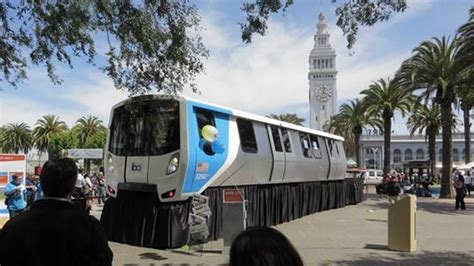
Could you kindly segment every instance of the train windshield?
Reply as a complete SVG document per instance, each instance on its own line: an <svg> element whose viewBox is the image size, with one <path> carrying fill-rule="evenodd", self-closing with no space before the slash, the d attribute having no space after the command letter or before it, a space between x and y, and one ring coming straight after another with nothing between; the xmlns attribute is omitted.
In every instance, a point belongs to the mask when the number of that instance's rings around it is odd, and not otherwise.
<svg viewBox="0 0 474 266"><path fill-rule="evenodd" d="M110 129L110 133L109 152L115 155L122 156L152 156L165 154L180 149L179 110L179 102L175 100L148 100L146 101L132 101L115 109L113 114L113 118Z"/></svg>

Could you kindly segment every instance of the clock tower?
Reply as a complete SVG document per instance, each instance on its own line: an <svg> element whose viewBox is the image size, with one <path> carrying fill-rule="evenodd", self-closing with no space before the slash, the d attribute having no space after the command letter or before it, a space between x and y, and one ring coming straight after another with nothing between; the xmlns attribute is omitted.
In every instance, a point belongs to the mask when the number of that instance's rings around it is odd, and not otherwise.
<svg viewBox="0 0 474 266"><path fill-rule="evenodd" d="M309 83L310 122L310 127L318 130L322 130L324 123L332 117L336 112L337 91L336 88L336 77L337 73L336 68L336 52L331 46L329 41L330 35L327 31L327 25L324 20L325 18L321 11L319 15L319 22L317 25L317 32L314 36L314 45L309 56L309 71L308 75Z"/></svg>

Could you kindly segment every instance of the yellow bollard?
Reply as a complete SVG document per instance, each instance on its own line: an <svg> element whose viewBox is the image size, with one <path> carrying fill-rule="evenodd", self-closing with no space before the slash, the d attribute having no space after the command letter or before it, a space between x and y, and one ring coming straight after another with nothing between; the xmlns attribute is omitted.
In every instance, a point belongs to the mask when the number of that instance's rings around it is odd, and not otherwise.
<svg viewBox="0 0 474 266"><path fill-rule="evenodd" d="M416 251L416 196L412 195L409 195L398 200L389 206L388 213L388 250L403 251L411 252Z"/></svg>

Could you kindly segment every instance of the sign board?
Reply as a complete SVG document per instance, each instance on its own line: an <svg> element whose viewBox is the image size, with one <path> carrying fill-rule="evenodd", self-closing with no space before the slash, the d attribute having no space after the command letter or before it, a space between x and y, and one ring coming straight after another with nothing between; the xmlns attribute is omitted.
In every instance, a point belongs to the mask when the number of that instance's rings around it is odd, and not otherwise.
<svg viewBox="0 0 474 266"><path fill-rule="evenodd" d="M223 189L223 203L240 203L244 202L244 193L243 189L231 188L225 188L227 189Z"/></svg>
<svg viewBox="0 0 474 266"><path fill-rule="evenodd" d="M0 188L5 188L8 183L11 179L14 174L24 179L26 175L26 156L23 154L0 154Z"/></svg>

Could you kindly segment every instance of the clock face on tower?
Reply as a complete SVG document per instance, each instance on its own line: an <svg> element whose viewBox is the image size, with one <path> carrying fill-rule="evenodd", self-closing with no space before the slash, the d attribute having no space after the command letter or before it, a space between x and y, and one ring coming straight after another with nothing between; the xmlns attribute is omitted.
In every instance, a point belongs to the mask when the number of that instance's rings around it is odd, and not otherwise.
<svg viewBox="0 0 474 266"><path fill-rule="evenodd" d="M324 102L328 101L332 94L331 89L325 85L321 85L314 91L314 95L319 101Z"/></svg>

